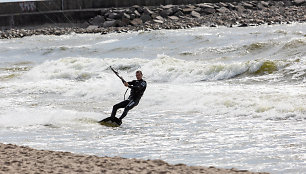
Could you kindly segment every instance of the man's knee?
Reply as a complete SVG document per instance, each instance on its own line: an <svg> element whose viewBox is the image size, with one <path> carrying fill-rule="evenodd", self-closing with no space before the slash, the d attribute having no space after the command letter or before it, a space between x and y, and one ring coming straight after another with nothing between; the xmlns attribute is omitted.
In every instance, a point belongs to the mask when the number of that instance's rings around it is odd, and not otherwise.
<svg viewBox="0 0 306 174"><path fill-rule="evenodd" d="M126 108L131 109L139 104L137 103L139 102L132 101L126 106Z"/></svg>

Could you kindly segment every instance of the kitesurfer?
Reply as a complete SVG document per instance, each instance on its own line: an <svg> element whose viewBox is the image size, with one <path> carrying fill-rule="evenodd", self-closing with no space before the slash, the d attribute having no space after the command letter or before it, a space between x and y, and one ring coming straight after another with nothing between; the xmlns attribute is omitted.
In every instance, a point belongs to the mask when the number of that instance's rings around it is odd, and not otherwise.
<svg viewBox="0 0 306 174"><path fill-rule="evenodd" d="M136 71L136 79L138 80L129 81L131 82L122 81L124 85L125 86L131 89L130 95L129 95L128 99L114 105L113 108L111 115L111 118L114 118L118 109L120 108L124 108L123 114L119 117L120 123L125 116L126 116L129 111L130 110L136 106L137 106L146 89L147 84L145 80L142 79L143 75L141 71L139 70L140 71Z"/></svg>

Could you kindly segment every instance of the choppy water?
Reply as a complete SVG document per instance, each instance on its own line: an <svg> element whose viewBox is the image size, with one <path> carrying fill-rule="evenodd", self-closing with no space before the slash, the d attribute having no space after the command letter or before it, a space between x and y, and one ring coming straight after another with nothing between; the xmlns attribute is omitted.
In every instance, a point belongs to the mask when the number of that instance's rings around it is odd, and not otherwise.
<svg viewBox="0 0 306 174"><path fill-rule="evenodd" d="M0 142L31 146L40 149L66 151L103 156L119 156L131 158L154 159L163 159L170 163L185 163L189 165L215 166L219 167L244 169L277 173L302 173L306 171L306 125L306 24L292 24L241 28L198 28L186 30L141 32L103 35L93 34L54 36L33 36L20 39L0 40ZM125 89L121 82L109 69L110 65L117 69L126 80L132 80L136 70L141 69L149 85L139 105L129 113L121 127L117 128L102 127L95 122L110 115L112 105L122 100Z"/></svg>

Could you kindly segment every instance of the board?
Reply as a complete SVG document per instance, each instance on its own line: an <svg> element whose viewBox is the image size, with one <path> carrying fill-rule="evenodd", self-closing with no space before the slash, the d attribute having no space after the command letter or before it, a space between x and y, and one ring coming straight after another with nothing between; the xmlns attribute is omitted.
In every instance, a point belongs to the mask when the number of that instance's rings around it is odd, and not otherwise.
<svg viewBox="0 0 306 174"><path fill-rule="evenodd" d="M113 117L108 117L98 122L100 124L104 126L111 127L118 127L122 124L121 120L117 119L119 118Z"/></svg>

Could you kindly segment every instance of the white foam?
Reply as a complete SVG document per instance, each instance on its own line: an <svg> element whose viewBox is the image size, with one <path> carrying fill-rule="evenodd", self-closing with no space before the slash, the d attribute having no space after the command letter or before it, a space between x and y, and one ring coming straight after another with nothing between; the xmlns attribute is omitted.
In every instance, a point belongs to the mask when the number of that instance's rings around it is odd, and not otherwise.
<svg viewBox="0 0 306 174"><path fill-rule="evenodd" d="M121 156L131 158L161 158L172 163L182 162L192 165L218 165L222 167L246 167L250 170L255 170L283 172L303 170L303 148L305 127L305 64L304 47L303 34L295 32L304 29L305 24L292 25L267 26L240 28L198 28L186 30L164 31L102 35L78 34L59 36L36 36L19 39L0 40L2 75L15 74L19 76L1 81L0 86L0 138L2 142L13 143L52 150L61 150L99 155ZM147 89L138 106L132 109L119 129L109 129L92 123L109 115L115 103L122 101L126 88L108 66L113 66L127 81L135 79L135 70L141 69L148 84ZM6 67L10 68L26 60L32 63L27 66L29 71L16 70L7 72ZM289 49L280 50L286 44ZM55 125L56 128L40 125ZM269 69L265 71L263 65Z"/></svg>

